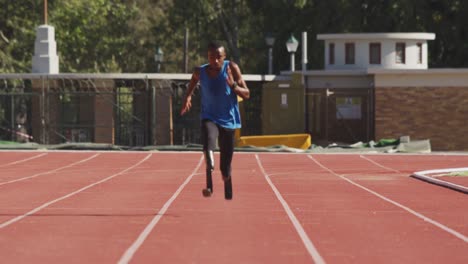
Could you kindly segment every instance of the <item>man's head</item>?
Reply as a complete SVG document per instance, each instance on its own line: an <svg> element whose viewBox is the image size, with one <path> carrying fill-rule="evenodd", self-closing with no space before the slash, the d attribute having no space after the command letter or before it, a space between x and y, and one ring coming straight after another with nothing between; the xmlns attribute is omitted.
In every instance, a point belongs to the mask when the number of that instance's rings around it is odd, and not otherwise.
<svg viewBox="0 0 468 264"><path fill-rule="evenodd" d="M214 42L210 42L208 45L208 57L209 65L214 68L219 69L221 68L223 64L226 57L226 54L224 46L218 43Z"/></svg>

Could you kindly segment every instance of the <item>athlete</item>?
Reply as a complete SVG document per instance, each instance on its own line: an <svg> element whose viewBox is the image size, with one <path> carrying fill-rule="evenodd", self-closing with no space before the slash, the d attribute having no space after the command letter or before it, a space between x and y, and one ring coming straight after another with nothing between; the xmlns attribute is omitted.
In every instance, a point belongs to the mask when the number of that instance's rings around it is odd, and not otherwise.
<svg viewBox="0 0 468 264"><path fill-rule="evenodd" d="M212 41L208 46L208 63L196 68L192 75L181 110L181 116L191 109L192 94L198 83L200 84L201 104L201 136L206 167L206 187L202 192L205 197L210 197L213 192L212 173L214 169L214 161L213 152L216 148L216 140L218 140L220 155L220 167L224 183L225 199L231 200L233 195L232 189L231 164L234 152L235 130L241 128L241 121L237 96L247 100L250 96L250 91L242 77L240 67L233 61L226 60L226 52L224 46Z"/></svg>

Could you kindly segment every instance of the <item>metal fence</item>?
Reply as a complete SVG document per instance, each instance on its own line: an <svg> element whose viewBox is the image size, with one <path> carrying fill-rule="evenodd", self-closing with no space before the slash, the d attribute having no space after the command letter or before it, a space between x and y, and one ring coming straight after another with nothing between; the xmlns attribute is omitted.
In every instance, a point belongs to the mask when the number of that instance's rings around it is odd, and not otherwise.
<svg viewBox="0 0 468 264"><path fill-rule="evenodd" d="M31 134L31 124L30 120L31 110L31 101L34 96L40 95L32 92L30 80L14 79L3 79L0 85L0 140L6 140L22 142L28 142L34 140Z"/></svg>
<svg viewBox="0 0 468 264"><path fill-rule="evenodd" d="M200 129L199 120L200 102L198 88L194 93L192 110L182 117L179 113L190 75L182 74L64 74L51 75L30 74L5 74L0 76L0 141L35 142L42 144L56 144L68 142L77 142L108 143L125 146L170 145L183 145L191 143L200 143ZM261 82L251 82L249 85L252 95L251 99L242 103L243 127L241 134L246 135L261 135Z"/></svg>

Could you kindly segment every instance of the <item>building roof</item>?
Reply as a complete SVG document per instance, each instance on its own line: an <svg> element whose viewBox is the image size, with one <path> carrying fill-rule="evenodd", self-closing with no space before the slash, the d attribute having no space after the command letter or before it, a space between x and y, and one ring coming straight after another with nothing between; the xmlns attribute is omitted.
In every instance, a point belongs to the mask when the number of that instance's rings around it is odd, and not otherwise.
<svg viewBox="0 0 468 264"><path fill-rule="evenodd" d="M348 40L352 39L357 40L365 40L388 39L405 39L428 40L435 40L435 33L423 33L413 32L411 33L351 33L329 34L318 34L317 37L318 40Z"/></svg>

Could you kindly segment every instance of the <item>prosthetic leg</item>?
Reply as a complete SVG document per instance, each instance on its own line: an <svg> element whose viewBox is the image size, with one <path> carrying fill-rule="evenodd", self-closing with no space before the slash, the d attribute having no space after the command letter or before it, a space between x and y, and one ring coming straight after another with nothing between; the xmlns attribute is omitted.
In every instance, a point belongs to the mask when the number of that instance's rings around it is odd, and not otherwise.
<svg viewBox="0 0 468 264"><path fill-rule="evenodd" d="M226 177L223 177L224 183L225 199L227 200L231 200L233 195L232 188L232 180L230 176Z"/></svg>
<svg viewBox="0 0 468 264"><path fill-rule="evenodd" d="M231 165L230 165L232 158L232 154L228 153L221 153L221 170L223 178L224 184L225 199L227 200L231 200L233 195L232 186L231 169Z"/></svg>
<svg viewBox="0 0 468 264"><path fill-rule="evenodd" d="M203 192L203 196L208 197L210 197L213 192L212 173L214 169L214 156L213 151L209 150L205 150L204 154L206 165L206 184L207 188L203 189L202 194Z"/></svg>

